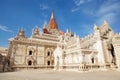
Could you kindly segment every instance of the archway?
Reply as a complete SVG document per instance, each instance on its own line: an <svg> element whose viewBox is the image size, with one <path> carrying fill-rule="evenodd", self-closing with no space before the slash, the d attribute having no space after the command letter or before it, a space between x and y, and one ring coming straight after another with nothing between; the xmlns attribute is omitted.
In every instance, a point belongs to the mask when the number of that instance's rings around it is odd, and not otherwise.
<svg viewBox="0 0 120 80"><path fill-rule="evenodd" d="M32 66L32 61L31 60L29 61L28 62L29 67L31 64Z"/></svg>
<svg viewBox="0 0 120 80"><path fill-rule="evenodd" d="M57 47L54 51L53 53L54 57L54 70L57 70L60 69L58 70L62 69L63 65L63 52L62 47L61 49L58 45Z"/></svg>
<svg viewBox="0 0 120 80"><path fill-rule="evenodd" d="M113 45L111 43L111 49L112 61L113 64L116 65L116 61L114 49Z"/></svg>
<svg viewBox="0 0 120 80"><path fill-rule="evenodd" d="M50 65L50 61L47 61L47 65L49 66Z"/></svg>
<svg viewBox="0 0 120 80"><path fill-rule="evenodd" d="M50 52L48 50L47 56L50 56Z"/></svg>
<svg viewBox="0 0 120 80"><path fill-rule="evenodd" d="M30 49L29 54L30 55L32 55L32 51Z"/></svg>
<svg viewBox="0 0 120 80"><path fill-rule="evenodd" d="M95 62L94 56L92 59L91 57L91 61L93 65Z"/></svg>

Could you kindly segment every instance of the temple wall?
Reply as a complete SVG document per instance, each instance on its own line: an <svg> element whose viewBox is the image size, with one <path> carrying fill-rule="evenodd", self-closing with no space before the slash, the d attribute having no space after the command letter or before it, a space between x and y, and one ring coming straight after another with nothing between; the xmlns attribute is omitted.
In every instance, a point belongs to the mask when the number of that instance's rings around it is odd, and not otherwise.
<svg viewBox="0 0 120 80"><path fill-rule="evenodd" d="M119 71L120 69L120 35L116 35L113 39L113 45L115 53L116 63L116 64L118 68Z"/></svg>
<svg viewBox="0 0 120 80"><path fill-rule="evenodd" d="M10 51L9 49L11 60L11 61L13 64L13 66L21 67L22 66L26 67L39 66L37 67L42 66L50 66L54 64L54 60L53 55L54 47L50 46L38 45L34 44L30 44L26 42L27 43L22 43L22 41L16 42L13 41L11 45L10 46ZM47 64L49 64L48 61L50 61L50 65ZM50 52L49 56L48 53L48 52Z"/></svg>

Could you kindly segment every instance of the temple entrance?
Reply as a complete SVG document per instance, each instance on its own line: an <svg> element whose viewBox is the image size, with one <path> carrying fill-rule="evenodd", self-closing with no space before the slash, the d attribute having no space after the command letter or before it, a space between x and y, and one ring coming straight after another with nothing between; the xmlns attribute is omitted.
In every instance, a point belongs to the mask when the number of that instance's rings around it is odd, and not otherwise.
<svg viewBox="0 0 120 80"><path fill-rule="evenodd" d="M113 64L116 65L116 61L114 49L113 45L111 43L111 49L112 61Z"/></svg>
<svg viewBox="0 0 120 80"><path fill-rule="evenodd" d="M49 66L50 65L50 61L47 61L47 65Z"/></svg>
<svg viewBox="0 0 120 80"><path fill-rule="evenodd" d="M31 64L32 66L32 61L31 60L29 61L28 62L29 67Z"/></svg>
<svg viewBox="0 0 120 80"><path fill-rule="evenodd" d="M94 58L91 58L92 64L94 64L95 60L94 62Z"/></svg>

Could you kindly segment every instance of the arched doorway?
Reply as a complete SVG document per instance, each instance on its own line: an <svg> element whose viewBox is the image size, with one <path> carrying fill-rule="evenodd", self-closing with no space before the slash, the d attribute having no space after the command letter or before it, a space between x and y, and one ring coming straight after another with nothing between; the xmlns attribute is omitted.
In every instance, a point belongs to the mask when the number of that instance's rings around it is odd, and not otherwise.
<svg viewBox="0 0 120 80"><path fill-rule="evenodd" d="M111 43L111 49L112 61L113 64L116 65L116 61L114 49L113 45Z"/></svg>
<svg viewBox="0 0 120 80"><path fill-rule="evenodd" d="M95 62L94 57L92 58L91 59L92 64L96 63Z"/></svg>
<svg viewBox="0 0 120 80"><path fill-rule="evenodd" d="M31 64L32 66L32 61L31 60L29 61L28 62L29 67Z"/></svg>
<svg viewBox="0 0 120 80"><path fill-rule="evenodd" d="M47 61L47 65L49 66L50 65L50 61Z"/></svg>

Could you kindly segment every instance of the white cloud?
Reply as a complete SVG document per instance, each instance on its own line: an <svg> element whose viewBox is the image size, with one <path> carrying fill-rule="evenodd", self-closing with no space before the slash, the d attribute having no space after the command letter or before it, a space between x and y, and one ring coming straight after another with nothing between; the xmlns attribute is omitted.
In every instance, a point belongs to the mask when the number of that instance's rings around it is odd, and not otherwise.
<svg viewBox="0 0 120 80"><path fill-rule="evenodd" d="M120 13L120 1L118 0L109 0L101 1L99 0L98 2L99 2L101 3L96 3L97 1L89 0L73 0L75 4L75 7L74 5L71 11L72 12L78 12L83 13L89 16L92 16L96 22L96 23L100 24L106 19L109 23L113 24L117 18L117 14L118 16ZM87 4L87 7L86 5L85 7L86 4L84 4L89 2L91 2L91 4Z"/></svg>
<svg viewBox="0 0 120 80"><path fill-rule="evenodd" d="M116 18L115 19L116 15L115 13L110 13L105 15L104 15L100 17L96 20L96 23L99 24L103 23L104 20L107 20L110 24L111 22L111 24L115 22Z"/></svg>
<svg viewBox="0 0 120 80"><path fill-rule="evenodd" d="M109 1L104 2L99 8L96 12L95 16L97 17L97 21L96 19L97 23L101 24L99 23L103 22L104 18L105 19L110 23L111 23L111 24L115 22L117 15L120 14L120 5L119 7L120 3L120 2L115 1L111 0L113 1L107 0Z"/></svg>
<svg viewBox="0 0 120 80"><path fill-rule="evenodd" d="M120 2L114 2L116 3L110 2L105 2L107 3L103 3L97 13L100 15L104 15L105 14L113 12L111 13L115 12L114 13L120 12L119 9L120 11L120 6L119 8Z"/></svg>
<svg viewBox="0 0 120 80"><path fill-rule="evenodd" d="M80 9L80 7L81 5L89 2L93 0L73 0L73 1L75 5L73 9L72 8L71 12L79 11Z"/></svg>
<svg viewBox="0 0 120 80"><path fill-rule="evenodd" d="M8 27L0 25L0 30L2 30L8 32L12 32L12 31L8 29Z"/></svg>
<svg viewBox="0 0 120 80"><path fill-rule="evenodd" d="M84 0L72 0L75 2L76 6L78 6L84 3L86 1Z"/></svg>
<svg viewBox="0 0 120 80"><path fill-rule="evenodd" d="M49 6L46 4L40 4L40 9L43 10L49 9Z"/></svg>
<svg viewBox="0 0 120 80"><path fill-rule="evenodd" d="M92 0L73 0L76 6L81 6L79 5L83 4L87 2L90 2Z"/></svg>
<svg viewBox="0 0 120 80"><path fill-rule="evenodd" d="M74 8L70 11L73 12L77 11L81 8L78 7Z"/></svg>
<svg viewBox="0 0 120 80"><path fill-rule="evenodd" d="M74 12L83 13L88 16L92 17L92 18L91 20L95 22L93 23L88 23L87 25L87 23L83 25L81 25L82 27L82 29L78 29L82 31L81 32L79 31L77 31L81 33L80 34L85 35L89 34L93 32L93 25L89 25L91 24L95 24L94 23L98 25L98 26L102 24L104 21L105 20L107 20L110 25L112 25L116 24L117 21L119 17L120 13L120 1L118 0L107 0L99 1L101 0L97 1L101 3L97 3L96 4L97 0L93 1L91 0L90 4L87 2L79 3L79 1L82 1L80 0L77 0L76 3L75 0L74 1L74 5L75 4L71 10L71 12ZM83 32L82 30L83 30L86 30ZM87 5L85 4L88 3ZM77 2L78 1L78 5Z"/></svg>

